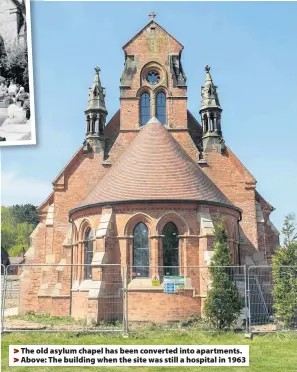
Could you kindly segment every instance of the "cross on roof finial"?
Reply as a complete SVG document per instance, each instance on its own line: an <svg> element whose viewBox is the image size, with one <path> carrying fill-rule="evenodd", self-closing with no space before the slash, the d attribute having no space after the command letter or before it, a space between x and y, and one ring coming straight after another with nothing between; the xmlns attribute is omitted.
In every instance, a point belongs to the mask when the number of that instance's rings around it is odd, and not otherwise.
<svg viewBox="0 0 297 372"><path fill-rule="evenodd" d="M205 70L208 74L210 70L210 66L208 65L205 66Z"/></svg>
<svg viewBox="0 0 297 372"><path fill-rule="evenodd" d="M156 13L154 12L152 12L148 14L149 18L153 20L156 16Z"/></svg>
<svg viewBox="0 0 297 372"><path fill-rule="evenodd" d="M95 67L95 70L96 74L99 74L100 70L101 71L99 67L97 67L99 66Z"/></svg>

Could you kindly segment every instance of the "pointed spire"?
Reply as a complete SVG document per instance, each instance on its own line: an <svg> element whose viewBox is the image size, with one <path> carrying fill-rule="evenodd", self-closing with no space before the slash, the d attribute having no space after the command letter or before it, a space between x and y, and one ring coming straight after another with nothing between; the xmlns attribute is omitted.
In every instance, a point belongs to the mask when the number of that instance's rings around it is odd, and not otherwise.
<svg viewBox="0 0 297 372"><path fill-rule="evenodd" d="M213 146L214 144L218 152L223 152L225 148L221 126L221 115L222 109L219 102L217 86L214 85L210 72L210 67L206 64L205 69L206 73L205 84L201 89L201 98L202 96L200 112L202 125L203 138L202 136L203 152L209 152L213 150Z"/></svg>
<svg viewBox="0 0 297 372"><path fill-rule="evenodd" d="M202 98L201 105L201 110L203 110L209 108L216 108L221 109L218 96L218 91L217 87L213 84L213 81L210 72L210 66L206 64L205 69L206 73L205 84L201 89L201 94Z"/></svg>
<svg viewBox="0 0 297 372"><path fill-rule="evenodd" d="M88 105L86 110L100 110L105 111L107 112L105 104L105 88L102 88L100 79L99 75L100 69L101 68L97 67L95 69L95 75L93 84L91 88L89 88L89 94Z"/></svg>
<svg viewBox="0 0 297 372"><path fill-rule="evenodd" d="M96 152L104 152L104 130L106 121L106 117L108 113L106 109L105 102L105 88L102 88L100 78L99 76L100 68L96 66L95 71L95 75L93 84L91 88L89 88L89 96L88 103L87 107L85 111L86 119L86 140L84 143L84 152L86 153L92 150Z"/></svg>
<svg viewBox="0 0 297 372"><path fill-rule="evenodd" d="M208 65L205 66L206 76L205 85L208 85L213 84L212 79L210 73L210 66Z"/></svg>

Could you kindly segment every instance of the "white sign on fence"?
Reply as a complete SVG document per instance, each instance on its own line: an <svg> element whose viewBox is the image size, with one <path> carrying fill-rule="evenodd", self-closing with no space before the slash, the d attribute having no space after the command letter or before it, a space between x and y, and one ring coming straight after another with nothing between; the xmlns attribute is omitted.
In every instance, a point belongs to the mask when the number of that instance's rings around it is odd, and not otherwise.
<svg viewBox="0 0 297 372"><path fill-rule="evenodd" d="M185 287L185 280L184 276L164 276L163 281L163 291L166 293L174 293L178 292L179 289L184 289Z"/></svg>

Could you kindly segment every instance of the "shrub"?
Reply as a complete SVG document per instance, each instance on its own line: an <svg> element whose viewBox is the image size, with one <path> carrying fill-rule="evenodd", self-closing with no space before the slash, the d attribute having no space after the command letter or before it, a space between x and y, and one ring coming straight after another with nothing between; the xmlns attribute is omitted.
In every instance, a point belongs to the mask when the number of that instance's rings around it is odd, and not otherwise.
<svg viewBox="0 0 297 372"><path fill-rule="evenodd" d="M292 328L297 325L297 241L295 221L295 216L291 214L285 217L285 219L282 231L284 235L284 245L277 252L273 258L273 281L274 279L273 294L274 302L273 306L276 318L287 328Z"/></svg>
<svg viewBox="0 0 297 372"><path fill-rule="evenodd" d="M232 274L232 268L227 266L233 266L231 254L229 249L225 229L224 220L218 219L215 223L215 235L214 252L209 270L212 282L211 284L211 288L208 292L204 308L204 313L211 325L218 329L229 329L235 322L239 316L244 305L244 301L239 292L236 283L233 279Z"/></svg>
<svg viewBox="0 0 297 372"><path fill-rule="evenodd" d="M28 56L27 49L26 45L16 43L12 46L6 49L6 55L2 56L0 63L4 72L4 76L8 79L14 79L18 83L24 87L26 91L29 91L28 63Z"/></svg>

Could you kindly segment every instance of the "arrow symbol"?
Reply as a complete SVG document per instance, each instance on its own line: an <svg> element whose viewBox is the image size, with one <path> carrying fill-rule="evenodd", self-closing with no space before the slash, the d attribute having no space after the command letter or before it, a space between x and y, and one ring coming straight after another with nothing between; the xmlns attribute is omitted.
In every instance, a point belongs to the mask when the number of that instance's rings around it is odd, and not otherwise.
<svg viewBox="0 0 297 372"><path fill-rule="evenodd" d="M20 351L18 349L14 349L14 353L18 353Z"/></svg>
<svg viewBox="0 0 297 372"><path fill-rule="evenodd" d="M19 361L19 359L15 358L14 359L14 363Z"/></svg>

